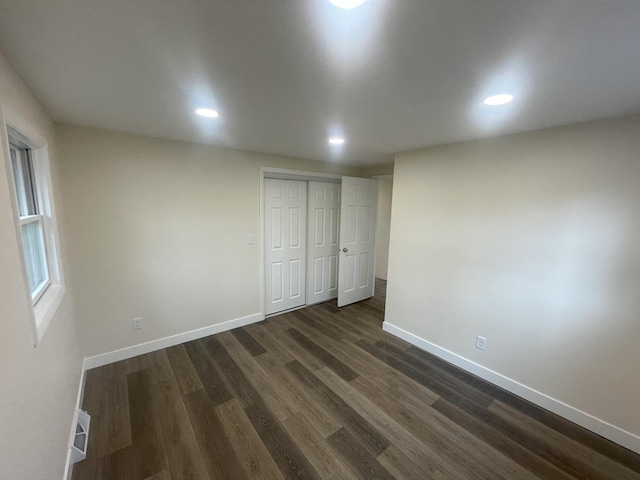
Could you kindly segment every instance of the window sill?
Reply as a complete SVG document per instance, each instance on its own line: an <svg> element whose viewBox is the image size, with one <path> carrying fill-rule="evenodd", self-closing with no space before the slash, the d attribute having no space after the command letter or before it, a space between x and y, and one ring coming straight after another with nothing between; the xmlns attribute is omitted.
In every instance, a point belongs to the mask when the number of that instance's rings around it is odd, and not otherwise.
<svg viewBox="0 0 640 480"><path fill-rule="evenodd" d="M66 291L64 286L60 284L51 284L34 306L34 312L36 328L36 338L33 346L37 346L40 342L53 317L57 311L61 303Z"/></svg>

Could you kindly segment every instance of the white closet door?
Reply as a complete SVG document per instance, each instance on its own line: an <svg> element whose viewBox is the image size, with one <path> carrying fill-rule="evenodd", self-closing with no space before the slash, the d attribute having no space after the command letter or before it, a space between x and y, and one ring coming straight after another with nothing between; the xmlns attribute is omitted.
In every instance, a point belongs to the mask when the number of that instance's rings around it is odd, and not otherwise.
<svg viewBox="0 0 640 480"><path fill-rule="evenodd" d="M266 315L305 305L306 243L307 183L303 181L264 179L265 206L266 308Z"/></svg>
<svg viewBox="0 0 640 480"><path fill-rule="evenodd" d="M307 284L307 304L314 304L336 298L338 294L338 262L339 242L340 184L310 181L308 185L309 193L308 198L309 206L308 227Z"/></svg>
<svg viewBox="0 0 640 480"><path fill-rule="evenodd" d="M338 292L338 307L343 306L369 298L374 295L375 280L375 238L377 202L377 180L349 177L342 177L340 223L339 285Z"/></svg>

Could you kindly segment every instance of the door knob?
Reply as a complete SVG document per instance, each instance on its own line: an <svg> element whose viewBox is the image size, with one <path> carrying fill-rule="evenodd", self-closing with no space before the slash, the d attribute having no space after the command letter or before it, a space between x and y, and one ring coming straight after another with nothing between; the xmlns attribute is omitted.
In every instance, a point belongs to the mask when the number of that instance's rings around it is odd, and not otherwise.
<svg viewBox="0 0 640 480"><path fill-rule="evenodd" d="M341 250L345 253L349 252L348 251L348 247L347 249L346 247Z"/></svg>

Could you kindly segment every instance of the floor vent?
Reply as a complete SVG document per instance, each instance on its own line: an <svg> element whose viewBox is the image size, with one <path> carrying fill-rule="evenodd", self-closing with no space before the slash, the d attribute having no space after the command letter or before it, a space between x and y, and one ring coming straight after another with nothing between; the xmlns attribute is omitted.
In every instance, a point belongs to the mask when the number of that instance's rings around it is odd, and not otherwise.
<svg viewBox="0 0 640 480"><path fill-rule="evenodd" d="M76 463L85 459L87 450L90 424L90 417L88 413L78 409L76 412L76 428L73 441L71 448L71 459L72 463Z"/></svg>

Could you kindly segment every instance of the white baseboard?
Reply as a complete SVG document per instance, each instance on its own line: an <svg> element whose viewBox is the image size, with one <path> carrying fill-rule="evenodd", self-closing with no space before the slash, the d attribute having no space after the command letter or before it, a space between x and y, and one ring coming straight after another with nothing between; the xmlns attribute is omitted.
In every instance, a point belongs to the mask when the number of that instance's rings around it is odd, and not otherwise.
<svg viewBox="0 0 640 480"><path fill-rule="evenodd" d="M616 443L636 453L640 453L640 437L633 434L551 397L535 390L432 343L388 322L383 322L383 330L388 332L452 364L558 415Z"/></svg>
<svg viewBox="0 0 640 480"><path fill-rule="evenodd" d="M85 358L84 365L87 370L135 357L136 356L148 353L219 333L244 326L264 320L264 316L261 312L251 315L231 320L221 323L186 332L159 339L120 349L98 355Z"/></svg>
<svg viewBox="0 0 640 480"><path fill-rule="evenodd" d="M86 358L82 363L78 391L74 410L74 414L72 418L72 422L69 439L67 447L67 452L63 480L71 480L72 473L71 450L76 431L76 420L77 422L76 414L77 410L81 408L84 396L84 390L86 375Z"/></svg>

